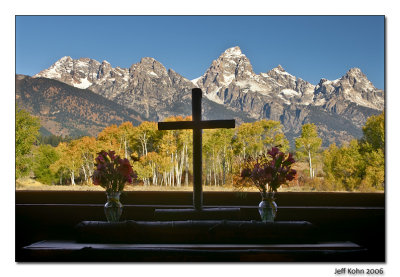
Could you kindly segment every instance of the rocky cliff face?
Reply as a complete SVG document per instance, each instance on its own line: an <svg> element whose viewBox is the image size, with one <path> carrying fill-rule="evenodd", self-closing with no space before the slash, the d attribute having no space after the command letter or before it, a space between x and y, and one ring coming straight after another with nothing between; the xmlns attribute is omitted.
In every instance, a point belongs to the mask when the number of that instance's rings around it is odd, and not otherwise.
<svg viewBox="0 0 400 277"><path fill-rule="evenodd" d="M140 62L132 65L129 69L123 69L118 67L114 68L106 61L100 63L90 59L85 59L73 60L69 57L64 57L48 69L41 72L33 77L44 77L58 80L75 87L88 89L104 97L124 106L138 111L146 118L157 120L167 115L164 111L168 107L172 105L184 90L177 91L177 88L182 88L182 83L192 83L175 72L171 74L173 78L172 80L164 66L153 58L142 58Z"/></svg>
<svg viewBox="0 0 400 277"><path fill-rule="evenodd" d="M245 94L252 93L259 96L263 96L264 102L267 100L282 104L291 104L296 103L309 105L312 100L314 88L313 85L286 72L280 65L266 73L255 74L249 61L246 56L242 53L239 47L233 47L225 51L218 59L213 61L212 64L205 74L194 81L196 85L203 89L206 97L213 101L230 105L232 99L238 99L237 95L241 100ZM263 117L262 111L254 111L254 117ZM232 93L234 97L230 97Z"/></svg>
<svg viewBox="0 0 400 277"><path fill-rule="evenodd" d="M344 76L339 79L332 81L321 79L320 83L316 86L314 94L314 105L320 106L326 111L341 115L350 119L355 126L362 127L369 116L377 111L382 111L384 108L384 94L382 90L376 89L359 68L351 68Z"/></svg>
<svg viewBox="0 0 400 277"><path fill-rule="evenodd" d="M69 57L62 58L49 68L33 76L55 79L75 87L90 90L125 107L137 111L143 118L156 121L162 120L169 116L178 115L186 116L191 114L191 89L196 86L203 90L204 118L209 119L228 115L235 118L240 123L265 118L280 121L289 139L299 135L303 123L311 122L317 125L326 145L332 142L340 143L361 135L361 127L369 116L380 113L384 107L384 92L375 88L359 68L352 68L341 78L333 81L322 79L316 86L287 72L279 65L265 73L255 74L248 58L244 55L239 47L232 47L223 52L210 66L203 75L194 80L190 81L171 69L167 70L162 64L152 58L145 58L128 68L113 68L107 61L99 62L86 58L74 60Z"/></svg>
<svg viewBox="0 0 400 277"><path fill-rule="evenodd" d="M193 80L196 85L203 89L207 98L211 100L225 105L235 110L239 110L251 118L258 119L265 118L280 121L286 134L290 137L298 135L303 124L309 122L315 123L319 128L320 135L324 138L325 146L333 142L340 143L361 136L361 128L369 116L381 112L384 107L384 92L375 88L359 68L352 68L340 79L332 81L321 79L320 83L315 86L308 82L294 76L289 73L280 65L265 73L255 74L251 66L250 62L237 46L229 49L222 53L218 59L213 61L210 67L203 76Z"/></svg>

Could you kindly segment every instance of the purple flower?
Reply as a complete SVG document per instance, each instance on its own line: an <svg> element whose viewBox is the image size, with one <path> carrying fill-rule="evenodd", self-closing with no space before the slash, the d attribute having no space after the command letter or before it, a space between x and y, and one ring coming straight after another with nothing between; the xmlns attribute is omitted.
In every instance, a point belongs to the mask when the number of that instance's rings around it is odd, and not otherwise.
<svg viewBox="0 0 400 277"><path fill-rule="evenodd" d="M115 151L111 151L111 149L108 153L108 155L111 159L112 160L116 159L115 158ZM118 158L120 157L118 156L117 156Z"/></svg>
<svg viewBox="0 0 400 277"><path fill-rule="evenodd" d="M94 160L98 163L104 163L105 161L104 157L100 155Z"/></svg>
<svg viewBox="0 0 400 277"><path fill-rule="evenodd" d="M289 153L289 155L286 160L285 163L287 164L291 164L295 163L295 161L293 157L293 154L291 153Z"/></svg>
<svg viewBox="0 0 400 277"><path fill-rule="evenodd" d="M274 157L280 152L278 148L276 147L272 147L272 149L267 152L271 157Z"/></svg>
<svg viewBox="0 0 400 277"><path fill-rule="evenodd" d="M122 159L111 150L107 152L103 150L98 153L98 157L95 158L96 164L95 162L96 169L93 174L92 178L95 185L99 185L103 187L108 191L119 191L123 190L125 183L132 183L137 177L136 173L133 170L128 159Z"/></svg>

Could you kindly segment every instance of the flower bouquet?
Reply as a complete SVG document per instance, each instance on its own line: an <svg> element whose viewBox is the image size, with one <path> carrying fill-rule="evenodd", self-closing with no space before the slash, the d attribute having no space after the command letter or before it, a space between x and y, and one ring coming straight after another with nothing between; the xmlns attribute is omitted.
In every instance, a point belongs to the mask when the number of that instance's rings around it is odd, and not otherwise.
<svg viewBox="0 0 400 277"><path fill-rule="evenodd" d="M114 222L118 221L122 213L122 205L119 200L120 194L123 190L126 183L132 183L137 177L128 159L123 159L116 155L114 151L105 151L98 152L98 156L95 160L95 164L96 168L92 176L94 184L105 188L107 196L107 202L104 207L106 216L109 222Z"/></svg>
<svg viewBox="0 0 400 277"><path fill-rule="evenodd" d="M277 206L274 200L274 194L282 184L284 184L288 181L293 180L296 174L296 170L290 168L295 161L291 152L287 156L276 147L274 147L266 153L268 155L262 155L256 158L249 158L247 159L241 172L241 177L244 179L250 179L254 185L258 188L262 196L262 200L259 206L259 211L263 222L273 222L277 211Z"/></svg>

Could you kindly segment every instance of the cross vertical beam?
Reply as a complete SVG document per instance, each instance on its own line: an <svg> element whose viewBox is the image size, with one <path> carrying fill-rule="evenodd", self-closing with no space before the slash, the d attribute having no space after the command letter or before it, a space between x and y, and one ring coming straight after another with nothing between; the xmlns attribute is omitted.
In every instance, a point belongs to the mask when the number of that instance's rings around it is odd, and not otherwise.
<svg viewBox="0 0 400 277"><path fill-rule="evenodd" d="M193 205L196 210L201 210L203 201L202 196L202 130L200 125L201 121L201 103L202 93L201 89L196 88L192 90L192 117L194 125L193 132Z"/></svg>

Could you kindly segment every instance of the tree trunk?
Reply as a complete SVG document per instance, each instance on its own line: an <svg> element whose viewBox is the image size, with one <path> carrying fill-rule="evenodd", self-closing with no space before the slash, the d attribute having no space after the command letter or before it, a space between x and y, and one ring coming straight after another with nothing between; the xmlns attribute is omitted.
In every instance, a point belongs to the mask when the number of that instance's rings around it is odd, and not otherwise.
<svg viewBox="0 0 400 277"><path fill-rule="evenodd" d="M85 168L84 164L82 164L82 170L84 174L84 178L86 183L88 184L88 178Z"/></svg>
<svg viewBox="0 0 400 277"><path fill-rule="evenodd" d="M175 161L174 163L175 167L176 183L177 187L181 187L181 169L180 162L178 160L178 154L176 150L175 155Z"/></svg>
<svg viewBox="0 0 400 277"><path fill-rule="evenodd" d="M174 186L174 164L175 166L174 160L174 156L172 152L171 155L171 162L172 166L169 173L170 177L170 185L173 186Z"/></svg>
<svg viewBox="0 0 400 277"><path fill-rule="evenodd" d="M125 136L124 141L124 153L126 160L128 158L127 145L127 140Z"/></svg>
<svg viewBox="0 0 400 277"><path fill-rule="evenodd" d="M143 157L145 154L145 148L144 143L141 139L142 153Z"/></svg>
<svg viewBox="0 0 400 277"><path fill-rule="evenodd" d="M188 149L187 145L184 146L185 152L185 186L188 186L188 172L189 174L188 170L189 172L188 159L188 154L187 147Z"/></svg>
<svg viewBox="0 0 400 277"><path fill-rule="evenodd" d="M152 174L153 176L152 181L153 185L158 185L157 173L156 169L156 165L153 161L151 164L152 170Z"/></svg>
<svg viewBox="0 0 400 277"><path fill-rule="evenodd" d="M146 157L148 152L147 149L147 141L146 132L144 135L144 143L145 155Z"/></svg>
<svg viewBox="0 0 400 277"><path fill-rule="evenodd" d="M94 165L89 162L87 164L88 180L88 184L92 185L91 184L93 183L92 180L91 176L93 175L93 169Z"/></svg>
<svg viewBox="0 0 400 277"><path fill-rule="evenodd" d="M74 173L73 169L72 171L71 169L70 175L71 181L71 185L74 186L75 186Z"/></svg>
<svg viewBox="0 0 400 277"><path fill-rule="evenodd" d="M173 188L175 185L175 181L174 170L172 167L171 171L170 175L171 173L171 179L172 184Z"/></svg>
<svg viewBox="0 0 400 277"><path fill-rule="evenodd" d="M312 166L311 153L309 149L308 153L309 159L310 176L310 178L313 179L313 171Z"/></svg>
<svg viewBox="0 0 400 277"><path fill-rule="evenodd" d="M214 186L217 186L217 179L216 172L215 163L214 165Z"/></svg>
<svg viewBox="0 0 400 277"><path fill-rule="evenodd" d="M182 180L182 176L184 164L184 149L182 149L179 162L177 161L178 166L176 174L177 176L177 186L180 187L181 187ZM179 153L176 153L176 159L178 154Z"/></svg>
<svg viewBox="0 0 400 277"><path fill-rule="evenodd" d="M165 170L163 173L163 179L162 180L164 181L162 181L164 184L164 186L167 186L167 173Z"/></svg>
<svg viewBox="0 0 400 277"><path fill-rule="evenodd" d="M222 185L224 185L226 181L226 167L225 169L226 165L225 167L226 159L226 148L224 147L223 155L222 160Z"/></svg>

